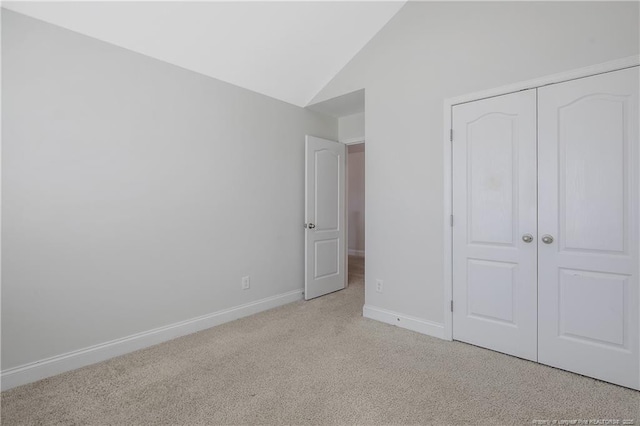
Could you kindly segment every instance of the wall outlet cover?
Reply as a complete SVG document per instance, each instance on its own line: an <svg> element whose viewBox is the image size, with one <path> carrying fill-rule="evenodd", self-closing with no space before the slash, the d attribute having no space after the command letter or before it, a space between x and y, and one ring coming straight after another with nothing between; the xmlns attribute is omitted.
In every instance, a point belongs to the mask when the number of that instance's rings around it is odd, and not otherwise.
<svg viewBox="0 0 640 426"><path fill-rule="evenodd" d="M241 287L243 290L247 290L250 289L250 276L244 276L246 277L242 277L241 283Z"/></svg>

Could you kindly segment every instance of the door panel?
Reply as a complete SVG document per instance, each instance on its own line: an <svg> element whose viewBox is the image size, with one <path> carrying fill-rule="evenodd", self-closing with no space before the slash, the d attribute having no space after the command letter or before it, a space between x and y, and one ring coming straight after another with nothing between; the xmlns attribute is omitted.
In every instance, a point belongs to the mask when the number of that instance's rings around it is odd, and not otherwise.
<svg viewBox="0 0 640 426"><path fill-rule="evenodd" d="M539 241L539 362L637 389L640 385L638 293L638 209L639 205L638 144L638 68L634 68L538 88L539 146L539 234L554 237L548 244Z"/></svg>
<svg viewBox="0 0 640 426"><path fill-rule="evenodd" d="M310 299L345 288L345 219L346 215L345 192L345 145L340 143L311 136L306 136L306 170L305 215L306 219L305 244L305 299Z"/></svg>
<svg viewBox="0 0 640 426"><path fill-rule="evenodd" d="M560 134L557 138L558 162L560 168L558 176L560 221L559 230L562 234L562 250L609 252L625 254L628 219L628 185L629 175L628 160L625 156L628 140L624 139L625 96L597 93L584 96L566 105L554 106L557 110L557 129ZM545 107L550 92L544 89Z"/></svg>
<svg viewBox="0 0 640 426"><path fill-rule="evenodd" d="M342 192L340 186L340 173L343 172L340 162L344 162L344 156L337 152L323 148L314 151L315 160L314 164L315 172L315 217L316 231L337 231L340 224L340 196Z"/></svg>
<svg viewBox="0 0 640 426"><path fill-rule="evenodd" d="M518 265L514 263L469 259L467 264L468 270L468 302L467 311L470 318L484 319L514 325L514 285L516 281L515 272Z"/></svg>
<svg viewBox="0 0 640 426"><path fill-rule="evenodd" d="M628 276L622 275L599 273L568 269L560 269L559 288L559 336L564 337L618 347L624 347L625 297L628 290ZM609 307L609 311L600 309L601 305Z"/></svg>
<svg viewBox="0 0 640 426"><path fill-rule="evenodd" d="M536 360L536 242L527 243L521 238L524 233L536 238L536 99L535 89L521 92L459 105L453 107L453 127L455 139L453 145L453 207L454 217L453 240L453 292L455 303L453 317L453 338L531 360Z"/></svg>
<svg viewBox="0 0 640 426"><path fill-rule="evenodd" d="M469 200L468 213L470 221L469 236L469 244L496 244L514 246L514 226L517 220L514 216L518 208L513 203L516 190L514 179L517 172L514 161L515 141L513 136L515 115L492 112L484 115L467 124L467 165Z"/></svg>
<svg viewBox="0 0 640 426"><path fill-rule="evenodd" d="M339 257L341 253L338 239L328 239L315 242L315 272L313 278L315 279L338 275L339 273Z"/></svg>

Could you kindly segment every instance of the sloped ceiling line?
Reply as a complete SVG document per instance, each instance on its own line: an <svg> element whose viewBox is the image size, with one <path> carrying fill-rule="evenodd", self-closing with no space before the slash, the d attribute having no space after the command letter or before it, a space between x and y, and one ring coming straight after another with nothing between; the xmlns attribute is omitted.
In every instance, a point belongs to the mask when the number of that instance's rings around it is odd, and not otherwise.
<svg viewBox="0 0 640 426"><path fill-rule="evenodd" d="M3 7L184 68L299 106L303 107L339 72L404 5L404 1L339 2L333 1L289 2L25 2L3 2Z"/></svg>

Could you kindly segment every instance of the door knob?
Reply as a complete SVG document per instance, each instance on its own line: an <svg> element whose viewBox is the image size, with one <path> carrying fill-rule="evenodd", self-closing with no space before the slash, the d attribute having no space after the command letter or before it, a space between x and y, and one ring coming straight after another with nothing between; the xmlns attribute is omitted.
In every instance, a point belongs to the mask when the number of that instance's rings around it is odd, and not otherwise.
<svg viewBox="0 0 640 426"><path fill-rule="evenodd" d="M527 233L522 236L522 240L526 243L531 243L533 241L533 237L532 235Z"/></svg>
<svg viewBox="0 0 640 426"><path fill-rule="evenodd" d="M543 243L548 244L549 244L553 243L554 239L551 235L545 234L541 239Z"/></svg>
<svg viewBox="0 0 640 426"><path fill-rule="evenodd" d="M305 224L305 227L309 229L314 229L316 227L315 224L311 223L307 223L309 224Z"/></svg>

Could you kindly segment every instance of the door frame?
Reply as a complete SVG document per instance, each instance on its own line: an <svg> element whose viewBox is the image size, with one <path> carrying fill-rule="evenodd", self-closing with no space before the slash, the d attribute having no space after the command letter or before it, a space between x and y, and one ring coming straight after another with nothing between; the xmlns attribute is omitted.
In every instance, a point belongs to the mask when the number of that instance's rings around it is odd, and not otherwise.
<svg viewBox="0 0 640 426"><path fill-rule="evenodd" d="M452 149L453 107L457 105L516 92L591 76L624 69L640 65L640 55L636 55L610 61L539 78L445 99L443 111L444 123L443 129L444 201L443 229L444 253L444 297L443 301L444 311L444 325L442 339L453 341L453 313L451 308L453 303L453 220L453 178Z"/></svg>

